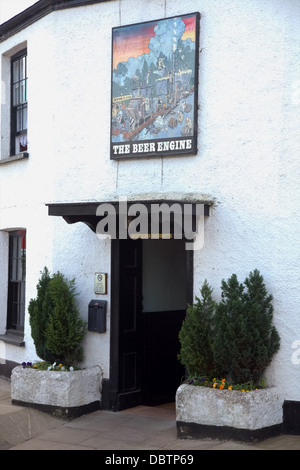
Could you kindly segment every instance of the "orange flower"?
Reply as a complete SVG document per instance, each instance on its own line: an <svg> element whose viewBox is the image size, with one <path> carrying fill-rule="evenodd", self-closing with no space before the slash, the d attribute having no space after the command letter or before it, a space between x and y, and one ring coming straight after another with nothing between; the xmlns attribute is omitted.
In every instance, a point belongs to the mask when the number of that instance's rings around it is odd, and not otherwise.
<svg viewBox="0 0 300 470"><path fill-rule="evenodd" d="M219 388L220 388L221 391L224 387L224 384L222 383Z"/></svg>
<svg viewBox="0 0 300 470"><path fill-rule="evenodd" d="M224 379L226 378L222 379L222 383L224 383L226 379Z"/></svg>
<svg viewBox="0 0 300 470"><path fill-rule="evenodd" d="M228 387L228 390L232 390L232 385Z"/></svg>

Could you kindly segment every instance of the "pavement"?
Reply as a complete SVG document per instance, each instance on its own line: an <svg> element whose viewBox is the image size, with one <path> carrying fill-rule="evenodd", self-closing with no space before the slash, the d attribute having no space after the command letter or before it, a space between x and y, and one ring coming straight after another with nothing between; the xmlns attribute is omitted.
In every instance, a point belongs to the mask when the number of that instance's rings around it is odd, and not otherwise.
<svg viewBox="0 0 300 470"><path fill-rule="evenodd" d="M170 404L154 407L141 406L119 412L112 412L101 410L80 417L71 421L65 421L33 409L14 405L11 404L10 382L0 378L0 450L64 450L141 451L181 451L214 450L300 450L300 436L284 435L263 441L252 445L230 441L223 441L210 439L192 440L177 439L175 409L175 404Z"/></svg>

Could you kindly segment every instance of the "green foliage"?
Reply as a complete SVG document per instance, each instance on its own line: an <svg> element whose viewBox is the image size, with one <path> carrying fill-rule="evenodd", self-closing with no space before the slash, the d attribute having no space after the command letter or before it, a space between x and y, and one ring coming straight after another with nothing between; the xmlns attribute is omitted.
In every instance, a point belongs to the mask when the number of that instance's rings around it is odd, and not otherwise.
<svg viewBox="0 0 300 470"><path fill-rule="evenodd" d="M216 313L216 329L213 347L217 370L222 371L222 375L229 374L233 382L238 383L250 381L257 382L270 361L274 353L278 351L280 343L278 332L272 324L273 314L272 296L268 294L263 279L258 270L254 270L246 279L243 285L238 283L236 275L232 275L228 282L222 281L222 288L224 296L223 301L218 305Z"/></svg>
<svg viewBox="0 0 300 470"><path fill-rule="evenodd" d="M86 322L81 319L75 300L76 295L75 288L75 280L68 281L59 271L51 277L46 267L37 287L38 293L37 298L30 301L30 322L37 353L43 360L51 362L56 361L69 366L83 360L83 352L81 344L87 330Z"/></svg>
<svg viewBox="0 0 300 470"><path fill-rule="evenodd" d="M49 319L46 332L46 345L56 356L59 361L64 363L68 366L83 360L83 351L80 345L86 333L86 323L80 318L80 314L75 303L75 280L68 281L60 272L54 274L49 284L49 291L54 307L52 314Z"/></svg>
<svg viewBox="0 0 300 470"><path fill-rule="evenodd" d="M268 295L263 279L258 270L254 270L245 281L247 289L244 295L244 300L248 317L248 328L251 335L252 343L246 362L252 371L252 380L258 380L269 363L270 363L273 356L280 348L280 337L273 323L273 307L272 303L273 299L273 295ZM254 362L255 366L251 367Z"/></svg>
<svg viewBox="0 0 300 470"><path fill-rule="evenodd" d="M51 278L48 270L46 266L41 274L41 277L37 285L37 295L36 299L31 299L28 307L31 330L31 334L35 345L37 355L45 360L51 363L55 360L55 356L52 351L47 348L46 343L46 331L50 316L53 310L53 303L50 297L49 290L49 285Z"/></svg>
<svg viewBox="0 0 300 470"><path fill-rule="evenodd" d="M203 375L209 375L212 371L214 366L212 348L212 320L215 304L212 299L212 290L206 280L201 289L201 299L196 297L197 302L193 305L190 305L187 312L187 316L183 323L179 336L181 346L181 350L178 357L181 363L187 368L190 375L194 375L200 373Z"/></svg>
<svg viewBox="0 0 300 470"><path fill-rule="evenodd" d="M247 348L249 348L250 338L247 338L247 317L243 300L243 296L244 286L238 282L237 276L233 274L227 283L224 279L222 282L222 295L223 299L217 306L215 317L215 321L216 325L214 333L213 350L217 373L216 375L232 375L232 381L237 383L247 381L236 379L240 367L241 355L247 354Z"/></svg>
<svg viewBox="0 0 300 470"><path fill-rule="evenodd" d="M263 279L258 270L254 270L246 279L243 284L239 283L235 273L226 281L222 280L222 300L219 304L214 303L211 297L206 295L206 302L210 303L209 312L204 323L202 316L203 303L197 299L197 303L192 307L192 311L201 313L197 315L187 316L180 333L181 351L179 356L182 362L187 368L190 375L211 377L216 376L229 378L231 382L235 384L249 382L257 383L275 353L280 349L280 337L272 323L273 315L272 295L268 295ZM196 360L197 357L206 358L205 360ZM207 290L207 281L205 285Z"/></svg>

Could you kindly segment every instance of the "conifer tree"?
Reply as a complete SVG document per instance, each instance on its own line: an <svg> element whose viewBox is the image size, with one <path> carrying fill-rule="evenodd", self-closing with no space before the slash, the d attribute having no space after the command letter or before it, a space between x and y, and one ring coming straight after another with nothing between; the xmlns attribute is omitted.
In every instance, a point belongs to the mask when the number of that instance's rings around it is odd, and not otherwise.
<svg viewBox="0 0 300 470"><path fill-rule="evenodd" d="M76 306L75 299L75 280L68 281L60 272L54 274L49 284L49 292L54 308L48 322L45 334L46 338L46 345L55 355L57 360L68 366L74 365L78 362L83 360L83 351L81 343L86 333L86 322L81 319L80 314Z"/></svg>
<svg viewBox="0 0 300 470"><path fill-rule="evenodd" d="M231 375L231 379L233 380L240 375L240 352L243 351L247 343L244 338L247 329L245 321L244 310L244 305L242 299L244 289L243 285L239 283L236 274L233 274L228 281L222 280L222 301L217 305L215 319L215 327L213 345L213 349L215 364L218 376Z"/></svg>
<svg viewBox="0 0 300 470"><path fill-rule="evenodd" d="M51 363L55 360L55 356L52 351L49 350L46 345L46 340L45 333L49 319L53 310L53 303L50 297L48 289L51 278L50 274L47 268L45 266L37 285L37 297L30 300L28 309L29 313L29 318L31 329L31 334L34 341L37 355L44 360Z"/></svg>
<svg viewBox="0 0 300 470"><path fill-rule="evenodd" d="M245 367L250 370L251 378L255 383L262 375L265 369L269 364L274 354L279 350L280 344L280 338L278 332L273 324L273 296L268 294L264 282L263 277L258 270L253 270L246 279L245 283L247 290L244 294L244 301L247 314L248 333L251 343L244 358Z"/></svg>
<svg viewBox="0 0 300 470"><path fill-rule="evenodd" d="M223 300L218 305L216 311L216 324L213 347L215 361L218 373L223 376L228 375L234 383L243 383L249 381L257 382L270 361L274 353L278 351L280 342L278 332L272 324L273 316L272 296L267 294L263 279L258 270L254 270L245 281L244 285L239 283L235 274L232 275L228 282L222 281Z"/></svg>
<svg viewBox="0 0 300 470"><path fill-rule="evenodd" d="M186 318L183 322L182 327L179 333L179 338L181 345L181 349L178 357L180 361L187 369L189 375L198 376L207 376L213 374L214 365L212 349L212 320L215 307L215 303L212 299L212 290L206 280L205 281L200 291L201 295L201 299L196 296L196 303L189 306Z"/></svg>
<svg viewBox="0 0 300 470"><path fill-rule="evenodd" d="M59 272L51 276L47 268L45 267L37 286L37 297L29 301L29 308L31 331L37 354L41 359L47 362L53 363L54 361L63 363L66 366L74 366L78 362L83 360L83 352L81 344L86 332L86 322L81 319L75 300L76 295L75 288L75 279L69 281Z"/></svg>

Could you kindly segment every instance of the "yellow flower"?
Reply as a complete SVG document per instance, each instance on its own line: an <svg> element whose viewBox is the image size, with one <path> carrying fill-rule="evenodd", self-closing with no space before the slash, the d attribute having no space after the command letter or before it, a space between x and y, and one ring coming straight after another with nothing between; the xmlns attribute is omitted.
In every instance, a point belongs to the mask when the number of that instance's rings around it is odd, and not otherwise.
<svg viewBox="0 0 300 470"><path fill-rule="evenodd" d="M243 389L240 391L245 392L245 390Z"/></svg>
<svg viewBox="0 0 300 470"><path fill-rule="evenodd" d="M37 369L38 367L35 363L33 366L34 369Z"/></svg>
<svg viewBox="0 0 300 470"><path fill-rule="evenodd" d="M214 377L213 382L216 382L216 378L215 379Z"/></svg>
<svg viewBox="0 0 300 470"><path fill-rule="evenodd" d="M61 364L59 364L59 367L62 368L64 366Z"/></svg>
<svg viewBox="0 0 300 470"><path fill-rule="evenodd" d="M228 390L232 390L232 385L228 387Z"/></svg>
<svg viewBox="0 0 300 470"><path fill-rule="evenodd" d="M216 382L213 384L213 388L216 388L217 387L217 383Z"/></svg>

